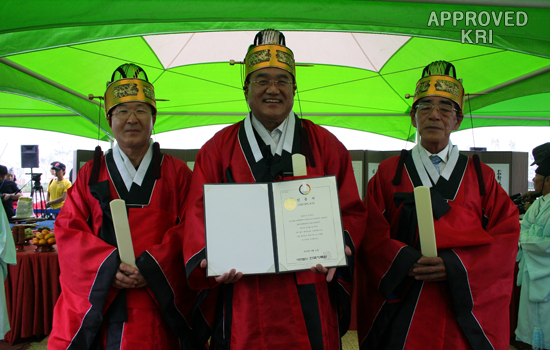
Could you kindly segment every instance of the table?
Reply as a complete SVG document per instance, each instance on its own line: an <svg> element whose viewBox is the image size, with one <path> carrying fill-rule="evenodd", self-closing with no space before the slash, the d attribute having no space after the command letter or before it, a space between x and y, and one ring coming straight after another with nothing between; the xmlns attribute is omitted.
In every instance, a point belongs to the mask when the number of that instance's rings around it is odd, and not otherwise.
<svg viewBox="0 0 550 350"><path fill-rule="evenodd" d="M47 335L51 332L54 306L61 292L59 277L60 272L57 252L43 253L34 253L35 245L25 246L25 252L17 252L17 265L8 265L8 273L5 283L9 320L11 329L5 336L5 340L12 344L23 338L30 337L34 335Z"/></svg>

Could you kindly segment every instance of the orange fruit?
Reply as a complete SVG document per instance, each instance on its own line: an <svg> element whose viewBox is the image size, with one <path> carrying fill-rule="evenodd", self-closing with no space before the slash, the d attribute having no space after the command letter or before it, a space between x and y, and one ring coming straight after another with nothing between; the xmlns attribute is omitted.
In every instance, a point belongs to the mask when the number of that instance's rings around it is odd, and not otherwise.
<svg viewBox="0 0 550 350"><path fill-rule="evenodd" d="M38 243L39 244L45 244L48 242L44 239L40 239Z"/></svg>
<svg viewBox="0 0 550 350"><path fill-rule="evenodd" d="M48 240L50 238L54 236L50 234L48 234L44 236L44 239Z"/></svg>
<svg viewBox="0 0 550 350"><path fill-rule="evenodd" d="M56 242L55 238L52 237L52 238L47 239L47 243L52 244Z"/></svg>
<svg viewBox="0 0 550 350"><path fill-rule="evenodd" d="M38 233L36 236L36 238L40 239L44 239L44 235L42 233Z"/></svg>
<svg viewBox="0 0 550 350"><path fill-rule="evenodd" d="M32 244L38 244L39 243L39 239L35 237L35 238L32 239Z"/></svg>
<svg viewBox="0 0 550 350"><path fill-rule="evenodd" d="M44 229L45 230L40 231L42 232L40 233L44 235L49 234L49 230Z"/></svg>

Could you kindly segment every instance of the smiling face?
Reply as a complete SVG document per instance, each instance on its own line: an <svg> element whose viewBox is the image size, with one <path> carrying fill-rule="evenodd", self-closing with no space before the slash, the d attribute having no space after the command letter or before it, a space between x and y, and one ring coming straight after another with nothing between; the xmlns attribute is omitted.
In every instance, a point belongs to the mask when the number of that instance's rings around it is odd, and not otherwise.
<svg viewBox="0 0 550 350"><path fill-rule="evenodd" d="M443 115L439 109L435 107L428 113L424 113L415 108L411 111L412 125L417 128L420 136L421 144L426 150L433 154L440 152L448 145L451 132L458 129L463 119L462 113L460 117L454 109L451 114L447 116ZM446 98L437 96L431 96L420 99L418 104L424 104L428 103L438 105L448 105L455 109L452 101Z"/></svg>
<svg viewBox="0 0 550 350"><path fill-rule="evenodd" d="M285 87L279 87L275 84L270 83L265 86L252 82L261 80L294 82L291 74L282 69L270 67L257 70L250 75L249 79L250 83L246 83L244 87L245 95L251 110L254 115L264 126L267 130L272 131L284 121L292 109L294 100L294 96L296 88L296 84L289 84Z"/></svg>
<svg viewBox="0 0 550 350"><path fill-rule="evenodd" d="M110 123L113 134L119 146L126 154L145 149L145 153L149 147L149 141L152 133L153 127L156 117L151 115L152 109L148 104L141 102L127 102L119 105L114 109L110 119ZM130 116L122 117L117 113L126 114L131 111ZM146 111L148 113L142 113Z"/></svg>

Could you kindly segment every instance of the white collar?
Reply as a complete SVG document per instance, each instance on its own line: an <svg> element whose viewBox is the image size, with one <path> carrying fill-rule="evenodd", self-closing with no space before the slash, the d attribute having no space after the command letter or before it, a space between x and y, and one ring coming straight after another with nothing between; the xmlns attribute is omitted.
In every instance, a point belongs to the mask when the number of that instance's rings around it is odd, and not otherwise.
<svg viewBox="0 0 550 350"><path fill-rule="evenodd" d="M131 162L129 158L120 148L117 143L113 148L113 157L118 170L121 176L128 191L130 191L132 184L135 183L140 186L141 186L146 173L152 159L152 152L153 154L152 146L154 140L150 139L150 145L148 150L142 160L137 170L135 168Z"/></svg>
<svg viewBox="0 0 550 350"><path fill-rule="evenodd" d="M435 184L439 180L440 175L448 181L458 160L459 153L457 146L454 146L450 141L446 148L437 154L439 156L443 159L447 159L445 168L441 174L438 173L429 156L432 154L428 152L418 143L412 150L412 154L414 163L420 178L424 186L428 187L432 187L432 183L430 177ZM420 151L424 149L424 152Z"/></svg>
<svg viewBox="0 0 550 350"><path fill-rule="evenodd" d="M420 146L421 150L423 150L426 154L429 157L433 155L435 155L439 156L442 161L446 163L447 163L450 151L451 148L452 150L452 144L449 140L449 142L445 148L443 150L436 154L432 154L421 145Z"/></svg>
<svg viewBox="0 0 550 350"><path fill-rule="evenodd" d="M251 111L244 121L245 132L256 162L257 162L263 158L261 151L254 135L253 128L256 130L266 145L270 145L272 150L276 149L275 154L282 155L282 151L285 150L291 154L293 145L295 124L294 112L292 110L278 128L282 133L277 146L273 139L265 127L253 115Z"/></svg>

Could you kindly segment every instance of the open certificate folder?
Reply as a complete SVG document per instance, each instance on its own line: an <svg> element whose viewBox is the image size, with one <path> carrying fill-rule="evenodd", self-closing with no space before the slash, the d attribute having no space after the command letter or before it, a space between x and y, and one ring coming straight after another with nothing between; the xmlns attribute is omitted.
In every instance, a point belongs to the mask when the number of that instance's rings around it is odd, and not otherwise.
<svg viewBox="0 0 550 350"><path fill-rule="evenodd" d="M335 176L319 177L271 183L204 184L205 229L206 235L206 254L208 262L208 276L218 276L233 269L246 274L258 274L305 270L319 263L328 268L347 265L337 187Z"/></svg>

